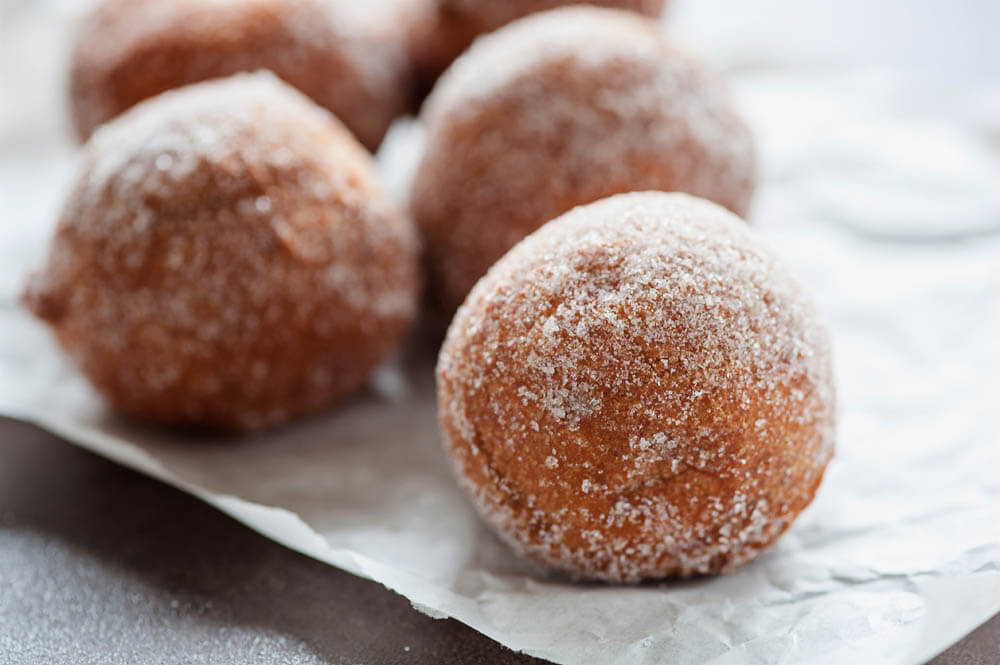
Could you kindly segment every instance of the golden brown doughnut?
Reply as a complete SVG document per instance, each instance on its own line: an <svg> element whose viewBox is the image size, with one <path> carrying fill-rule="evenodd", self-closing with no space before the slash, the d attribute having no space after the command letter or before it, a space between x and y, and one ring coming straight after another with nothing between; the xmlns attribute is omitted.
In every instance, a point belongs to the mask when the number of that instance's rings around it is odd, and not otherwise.
<svg viewBox="0 0 1000 665"><path fill-rule="evenodd" d="M520 553L577 576L627 582L649 578L728 572L752 559L777 538L812 499L834 449L834 391L828 335L809 299L749 227L722 207L687 195L646 192L619 195L572 210L521 241L477 284L453 320L438 360L438 400L445 447L459 480L486 521Z"/></svg>
<svg viewBox="0 0 1000 665"><path fill-rule="evenodd" d="M64 209L45 268L31 280L24 297L28 306L51 326L60 343L109 402L123 412L165 424L251 429L269 425L324 408L364 383L374 365L391 353L415 314L418 285L418 244L413 224L392 205L375 177L370 156L335 118L268 73L258 73L192 85L146 100L96 131L86 145L82 164Z"/></svg>
<svg viewBox="0 0 1000 665"><path fill-rule="evenodd" d="M239 72L268 69L337 115L368 149L377 147L393 119L407 110L412 86L406 34L393 12L396 4L381 0L363 3L320 0L175 0L102 0L82 25L72 57L71 92L74 119L80 137L87 138L95 127L140 101L171 88Z"/></svg>
<svg viewBox="0 0 1000 665"><path fill-rule="evenodd" d="M530 14L544 11L567 5L582 4L577 0L422 0L424 7L421 25L422 31L412 33L411 50L421 87L425 93L442 72L481 34L493 31L512 21ZM665 0L591 0L585 4L635 11L651 17L659 16L664 8Z"/></svg>
<svg viewBox="0 0 1000 665"><path fill-rule="evenodd" d="M481 39L439 80L422 113L428 144L412 186L411 207L424 238L432 294L443 312L452 313L478 278L516 242L548 220L577 205L617 193L649 189L688 192L715 201L740 214L745 211L755 184L755 157L751 133L731 107L720 82L699 64L664 41L655 22L628 12L582 7L559 9L521 19Z"/></svg>

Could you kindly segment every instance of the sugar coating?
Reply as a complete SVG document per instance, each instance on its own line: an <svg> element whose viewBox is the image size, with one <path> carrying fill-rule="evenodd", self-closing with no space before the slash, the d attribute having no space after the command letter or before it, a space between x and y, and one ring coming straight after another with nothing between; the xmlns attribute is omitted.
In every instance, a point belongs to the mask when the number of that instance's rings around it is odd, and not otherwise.
<svg viewBox="0 0 1000 665"><path fill-rule="evenodd" d="M492 0L401 0L413 4L421 4L423 10L415 13L417 24L413 36L415 40L411 47L420 75L430 83L481 34L495 30L510 22L533 13L549 10L567 5L580 4L577 0L506 0L499 2ZM630 10L650 16L657 16L663 12L664 0L592 0L584 4Z"/></svg>
<svg viewBox="0 0 1000 665"><path fill-rule="evenodd" d="M687 195L650 192L619 195L570 211L520 242L477 284L451 324L438 361L439 415L453 469L486 521L520 553L579 576L620 581L729 571L753 558L783 532L812 498L834 449L834 397L829 338L813 306L789 274L740 219L716 205Z"/></svg>
<svg viewBox="0 0 1000 665"><path fill-rule="evenodd" d="M25 298L29 306L52 325L60 341L91 380L119 409L162 422L253 429L321 408L363 383L373 365L391 352L416 310L418 242L411 222L392 205L375 178L370 157L334 117L273 76L261 73L188 86L144 102L98 130L87 144L73 189L64 208L46 267L30 282Z"/></svg>
<svg viewBox="0 0 1000 665"><path fill-rule="evenodd" d="M102 0L82 24L73 55L71 83L74 114L80 136L87 138L94 128L141 100L174 87L237 73L268 69L335 113L371 150L377 146L392 120L405 111L409 101L410 74L402 23L406 16L396 0L375 0L363 3L314 0L177 0L166 2L126 0Z"/></svg>
<svg viewBox="0 0 1000 665"><path fill-rule="evenodd" d="M571 207L622 192L644 190L682 191L713 200L740 214L746 209L755 184L755 151L749 130L732 109L722 83L695 61L666 42L655 22L629 12L586 7L570 7L530 16L479 39L442 77L421 113L427 132L427 148L417 172L411 196L413 214L425 238L432 286L447 311L453 311L478 278L521 238Z"/></svg>
<svg viewBox="0 0 1000 665"><path fill-rule="evenodd" d="M566 59L578 61L583 65L599 66L611 60L642 61L666 56L688 57L665 41L656 22L629 12L595 7L572 6L531 15L505 26L503 30L482 36L468 52L444 76L429 103L423 117L431 124L442 121L440 115L459 111L470 101L487 99L502 92L505 87L536 75L541 64L551 60ZM622 106L629 105L629 100L621 100ZM505 12L506 6L495 9Z"/></svg>

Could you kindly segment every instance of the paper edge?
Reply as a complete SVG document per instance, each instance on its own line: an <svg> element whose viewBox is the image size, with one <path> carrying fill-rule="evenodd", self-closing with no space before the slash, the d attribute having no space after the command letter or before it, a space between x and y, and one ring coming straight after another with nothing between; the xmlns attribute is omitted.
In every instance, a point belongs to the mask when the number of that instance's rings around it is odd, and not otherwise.
<svg viewBox="0 0 1000 665"><path fill-rule="evenodd" d="M233 495L213 493L181 479L142 449L92 427L83 428L47 418L34 411L0 399L0 416L35 426L69 444L164 483L198 499L251 530L288 549L348 573L378 584L407 600L413 609L432 619L454 619L512 651L559 663L566 663L545 647L513 646L489 629L483 629L465 615L464 607L476 602L448 591L433 593L418 588L422 583L413 575L353 551L334 548L319 533L293 512L281 507L255 503ZM896 659L881 661L887 665L912 665L929 661L975 631L1000 611L1000 598L996 603L977 613L977 624L971 629L954 629L947 631L948 637L919 643ZM1000 589L1000 570L979 573L995 580ZM868 661L873 665L880 661Z"/></svg>

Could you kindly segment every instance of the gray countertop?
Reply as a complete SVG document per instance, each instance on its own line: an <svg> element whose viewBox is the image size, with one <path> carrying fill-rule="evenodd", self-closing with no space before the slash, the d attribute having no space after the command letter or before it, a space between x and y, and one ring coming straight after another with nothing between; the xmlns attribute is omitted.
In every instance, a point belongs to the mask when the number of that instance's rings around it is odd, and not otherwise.
<svg viewBox="0 0 1000 665"><path fill-rule="evenodd" d="M0 418L0 663L62 664L123 663L411 664L488 663L500 665L543 662L515 653L453 620L433 620L413 610L405 599L381 587L283 548L179 491L68 445L34 427ZM997 665L1000 661L1000 615L932 661L932 665Z"/></svg>

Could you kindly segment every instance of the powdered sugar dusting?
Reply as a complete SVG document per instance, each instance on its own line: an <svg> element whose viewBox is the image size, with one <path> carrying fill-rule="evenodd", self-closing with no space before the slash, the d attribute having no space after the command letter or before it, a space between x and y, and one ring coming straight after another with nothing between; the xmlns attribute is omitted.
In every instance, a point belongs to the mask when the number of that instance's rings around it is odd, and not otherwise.
<svg viewBox="0 0 1000 665"><path fill-rule="evenodd" d="M750 132L732 109L722 84L696 61L666 43L655 22L627 12L575 6L521 19L479 40L442 78L426 104L427 148L414 183L412 201L415 218L426 237L431 275L448 307L454 309L479 277L518 240L570 207L622 192L652 189L693 193L743 213L755 184L755 154Z"/></svg>
<svg viewBox="0 0 1000 665"><path fill-rule="evenodd" d="M144 102L98 130L87 145L74 189L67 201L46 269L33 280L26 297L35 311L52 323L61 341L98 388L126 410L165 421L257 428L321 406L362 383L373 365L388 353L416 311L416 233L376 183L370 157L331 115L271 75L261 73L185 87Z"/></svg>
<svg viewBox="0 0 1000 665"><path fill-rule="evenodd" d="M618 196L574 210L531 235L491 269L456 315L441 353L438 370L440 416L458 476L488 520L517 550L584 576L624 580L729 570L748 560L777 537L811 498L834 447L834 402L828 337L812 305L780 264L741 221L715 205L680 194L642 193Z"/></svg>

